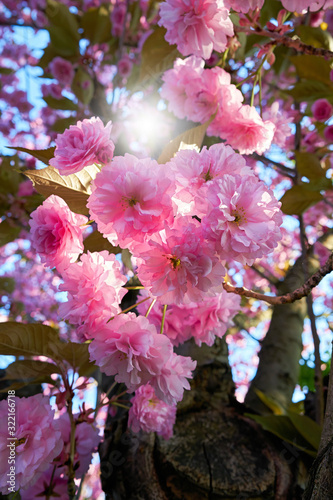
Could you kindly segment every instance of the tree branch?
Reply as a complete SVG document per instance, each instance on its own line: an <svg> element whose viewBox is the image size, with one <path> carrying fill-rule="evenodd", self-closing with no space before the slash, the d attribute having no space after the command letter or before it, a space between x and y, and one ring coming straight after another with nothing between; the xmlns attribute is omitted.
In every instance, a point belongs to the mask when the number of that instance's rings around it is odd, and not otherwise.
<svg viewBox="0 0 333 500"><path fill-rule="evenodd" d="M258 300L262 300L272 305L279 305L291 303L309 295L312 289L318 285L323 278L333 270L333 253L332 253L323 267L322 267L315 273L300 287L293 291L280 296L270 296L252 291L242 287L235 287L226 281L223 284L224 289L229 293L233 293L250 298L254 298Z"/></svg>

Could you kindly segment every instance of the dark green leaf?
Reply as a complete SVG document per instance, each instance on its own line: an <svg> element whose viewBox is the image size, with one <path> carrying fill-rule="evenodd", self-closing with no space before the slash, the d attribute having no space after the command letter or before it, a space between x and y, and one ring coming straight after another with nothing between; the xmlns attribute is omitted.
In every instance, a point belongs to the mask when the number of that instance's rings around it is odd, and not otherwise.
<svg viewBox="0 0 333 500"><path fill-rule="evenodd" d="M116 247L111 244L99 231L96 230L86 237L84 241L84 251L97 252L101 251L106 250L110 253L115 254L121 253L122 249L118 246Z"/></svg>
<svg viewBox="0 0 333 500"><path fill-rule="evenodd" d="M44 98L45 103L46 102L48 106L54 109L66 110L73 111L77 111L78 109L78 105L76 104L70 99L66 97L62 97L61 99L56 99L50 95L45 97Z"/></svg>
<svg viewBox="0 0 333 500"><path fill-rule="evenodd" d="M0 246L6 245L6 244L15 240L19 235L22 229L21 227L16 226L12 226L7 220L3 220L0 224Z"/></svg>
<svg viewBox="0 0 333 500"><path fill-rule="evenodd" d="M83 36L92 42L92 44L96 44L105 43L109 42L111 37L111 31L110 12L106 5L102 5L97 8L91 8L86 11L83 15L81 19L81 26L84 31Z"/></svg>
<svg viewBox="0 0 333 500"><path fill-rule="evenodd" d="M329 50L333 50L333 39L328 30L324 31L319 27L315 27L303 25L298 25L295 31L300 38L303 43L319 48L321 47Z"/></svg>
<svg viewBox="0 0 333 500"><path fill-rule="evenodd" d="M154 30L154 31L147 39L143 45L141 55L140 81L148 79L157 79L165 71L173 66L173 63L177 57L181 57L175 45L170 45L164 38L166 32L165 28L159 27Z"/></svg>
<svg viewBox="0 0 333 500"><path fill-rule="evenodd" d="M296 151L295 153L296 163L296 167L299 174L306 177L311 180L311 179L326 178L326 174L324 170L321 166L320 162L317 156L314 154Z"/></svg>
<svg viewBox="0 0 333 500"><path fill-rule="evenodd" d="M292 411L288 411L287 414L294 426L297 430L306 440L314 449L318 450L319 446L322 429L317 423L308 417L304 415L300 415Z"/></svg>
<svg viewBox="0 0 333 500"><path fill-rule="evenodd" d="M32 150L25 148L15 146L17 147L10 147L10 149L14 149L31 155L41 161L45 164L48 165L50 160L54 157L55 146L44 150Z"/></svg>
<svg viewBox="0 0 333 500"><path fill-rule="evenodd" d="M330 73L331 69L330 62L322 57L318 57L313 55L302 54L300 55L290 57L290 61L294 64L296 68L297 74L301 79L312 80L320 82L332 87L332 82L330 79Z"/></svg>

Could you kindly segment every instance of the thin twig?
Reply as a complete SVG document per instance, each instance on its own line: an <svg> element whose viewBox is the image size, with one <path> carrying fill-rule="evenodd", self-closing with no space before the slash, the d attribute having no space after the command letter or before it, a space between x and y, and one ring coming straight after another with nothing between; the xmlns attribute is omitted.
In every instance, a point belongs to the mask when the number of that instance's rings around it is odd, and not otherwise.
<svg viewBox="0 0 333 500"><path fill-rule="evenodd" d="M279 305L296 302L295 301L307 296L313 288L317 286L323 278L333 270L333 253L332 253L324 266L323 266L306 281L302 287L298 288L294 291L281 296L270 296L252 291L242 287L236 287L227 282L223 282L224 289L229 293L233 293L250 298L264 301L272 305Z"/></svg>
<svg viewBox="0 0 333 500"><path fill-rule="evenodd" d="M254 153L249 156L256 160L261 162L277 171L283 175L284 175L292 179L294 179L296 175L296 173L294 169L287 167L284 165L280 163L265 157L266 156L261 156L255 153Z"/></svg>

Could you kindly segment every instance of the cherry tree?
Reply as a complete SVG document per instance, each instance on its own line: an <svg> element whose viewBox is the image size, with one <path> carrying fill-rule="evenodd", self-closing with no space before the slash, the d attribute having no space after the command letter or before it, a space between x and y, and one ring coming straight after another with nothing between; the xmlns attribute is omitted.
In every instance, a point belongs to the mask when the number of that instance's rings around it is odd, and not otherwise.
<svg viewBox="0 0 333 500"><path fill-rule="evenodd" d="M333 2L329 0L167 0L162 2L118 0L41 0L19 1L5 0L0 7L1 140L0 189L1 292L0 355L8 356L1 380L0 414L6 425L0 429L0 492L10 498L123 499L210 498L326 498L332 488L333 382L330 378L333 244L332 221Z"/></svg>

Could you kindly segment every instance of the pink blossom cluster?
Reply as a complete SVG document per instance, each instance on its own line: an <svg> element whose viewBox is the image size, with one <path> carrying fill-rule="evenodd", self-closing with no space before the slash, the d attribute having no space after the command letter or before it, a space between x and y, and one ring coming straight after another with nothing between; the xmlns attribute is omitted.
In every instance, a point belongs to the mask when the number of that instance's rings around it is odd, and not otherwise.
<svg viewBox="0 0 333 500"><path fill-rule="evenodd" d="M131 392L148 383L154 388L157 397L171 406L183 398L183 391L190 388L187 378L191 378L197 363L188 358L173 353L172 345L168 337L158 334L155 326L146 318L142 316L136 316L133 312L125 315L120 314L107 323L99 326L96 330L95 337L89 345L90 359L96 362L103 372L109 375L114 375L117 382L124 383Z"/></svg>
<svg viewBox="0 0 333 500"><path fill-rule="evenodd" d="M71 211L63 199L55 195L50 195L35 211L31 213L31 218L29 222L31 230L31 237L32 245L41 258L42 262L49 267L55 267L59 270L63 270L71 263L76 261L80 253L83 253L83 227L88 221L87 217L75 213Z"/></svg>
<svg viewBox="0 0 333 500"><path fill-rule="evenodd" d="M127 279L121 272L121 267L115 256L105 251L92 253L88 251L87 254L83 254L79 262L76 262L67 267L62 273L63 282L59 287L60 291L67 291L67 301L60 304L59 309L60 316L67 320L73 325L77 326L77 334L82 341L92 337L97 325L101 322L107 321L110 317L119 313L120 309L119 305L127 290L121 287L126 283Z"/></svg>
<svg viewBox="0 0 333 500"><path fill-rule="evenodd" d="M138 432L141 430L145 432L155 432L160 435L165 439L169 439L173 434L173 428L176 417L176 406L172 405L173 406L168 405L156 397L153 387L148 384L139 387L135 393L135 395L131 400L132 405L129 411L129 416L128 425L134 432Z"/></svg>
<svg viewBox="0 0 333 500"><path fill-rule="evenodd" d="M164 328L165 335L171 340L172 344L176 346L192 338L199 347L204 343L210 346L214 343L216 337L222 338L228 328L232 326L232 317L240 311L240 296L228 293L224 291L212 297L205 297L201 302L191 302L187 304L173 304L168 306L165 317ZM163 312L162 304L158 302L151 311L149 317L151 323L155 324L157 329L161 323ZM136 306L140 314L144 314L147 307L144 302Z"/></svg>
<svg viewBox="0 0 333 500"><path fill-rule="evenodd" d="M185 56L193 54L208 60L214 50L222 53L227 47L227 37L233 36L233 25L229 17L229 11L225 6L223 0L168 0L160 4L160 18L159 25L165 27L167 31L164 38L171 44L177 44L178 51Z"/></svg>
<svg viewBox="0 0 333 500"><path fill-rule="evenodd" d="M8 440L8 432L7 425L0 426L0 491L4 494L8 494L8 486L7 482L9 477L10 469L9 459L11 451L15 461L15 489L29 486L45 471L62 450L63 444L61 433L53 417L54 413L49 404L49 399L40 394L26 398L19 398L4 400L0 401L0 414L2 422L6 422L9 414L10 401L15 401L15 438L11 441Z"/></svg>
<svg viewBox="0 0 333 500"><path fill-rule="evenodd" d="M78 121L76 125L72 125L62 134L58 134L55 142L56 146L54 158L50 160L50 165L58 169L61 175L68 175L79 172L86 166L96 163L101 164L106 164L110 162L113 156L114 149L114 145L110 137L112 124L109 121L105 128L100 118L92 117L94 118Z"/></svg>
<svg viewBox="0 0 333 500"><path fill-rule="evenodd" d="M261 154L269 148L273 140L276 127L272 120L263 120L257 112L255 107L242 104L243 98L242 94L231 82L230 74L218 67L204 69L204 60L194 56L192 56L184 60L176 59L173 68L165 72L162 78L164 82L161 91L161 96L169 102L169 109L179 118L186 118L193 121L204 123L216 113L207 130L208 135L212 135L220 137L242 154L250 154L254 152Z"/></svg>

